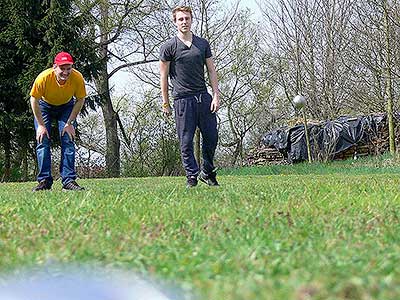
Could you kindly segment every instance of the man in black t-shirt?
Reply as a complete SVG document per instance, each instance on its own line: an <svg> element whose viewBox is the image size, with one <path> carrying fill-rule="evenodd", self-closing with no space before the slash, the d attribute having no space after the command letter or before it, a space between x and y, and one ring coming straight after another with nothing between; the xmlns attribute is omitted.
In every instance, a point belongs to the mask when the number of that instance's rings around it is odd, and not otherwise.
<svg viewBox="0 0 400 300"><path fill-rule="evenodd" d="M213 161L218 139L216 113L220 106L217 76L210 47L208 41L191 33L192 17L192 11L190 7L184 6L178 6L172 11L174 24L177 28L177 35L169 40L160 49L160 82L163 102L162 106L164 114L171 115L168 91L168 76L170 77L173 88L172 95L174 99L174 106L176 126L180 144L182 162L186 172L188 187L193 187L197 185L197 178L211 186L217 186L216 174ZM202 137L202 149L203 165L199 173L199 167L194 157L193 144L193 139L196 127L199 127ZM207 68L213 93L212 97L207 91L204 75L204 65Z"/></svg>

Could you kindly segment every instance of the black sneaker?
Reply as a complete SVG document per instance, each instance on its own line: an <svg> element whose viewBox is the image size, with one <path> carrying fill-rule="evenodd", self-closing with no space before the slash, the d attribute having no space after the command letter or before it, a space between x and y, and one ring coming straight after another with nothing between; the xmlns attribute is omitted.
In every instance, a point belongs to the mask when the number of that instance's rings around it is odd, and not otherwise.
<svg viewBox="0 0 400 300"><path fill-rule="evenodd" d="M191 188L196 186L198 183L197 177L195 176L187 176L187 185L186 183L187 188Z"/></svg>
<svg viewBox="0 0 400 300"><path fill-rule="evenodd" d="M74 190L76 191L85 190L84 188L79 185L79 184L75 182L77 181L72 180L74 181L71 181L65 185L63 186L62 190L65 191Z"/></svg>
<svg viewBox="0 0 400 300"><path fill-rule="evenodd" d="M45 190L51 190L51 184L50 186L47 180L43 180L39 182L37 186L32 189L33 193L34 192Z"/></svg>
<svg viewBox="0 0 400 300"><path fill-rule="evenodd" d="M205 174L204 171L201 171L199 175L199 180L203 182L210 186L219 186L219 184L216 179L216 172L212 172L208 174Z"/></svg>

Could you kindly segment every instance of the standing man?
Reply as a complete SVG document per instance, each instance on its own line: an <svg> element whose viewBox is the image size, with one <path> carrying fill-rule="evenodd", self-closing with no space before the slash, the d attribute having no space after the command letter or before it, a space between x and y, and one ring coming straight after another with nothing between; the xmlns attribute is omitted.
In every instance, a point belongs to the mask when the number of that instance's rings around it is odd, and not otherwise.
<svg viewBox="0 0 400 300"><path fill-rule="evenodd" d="M191 33L192 17L192 11L190 7L184 6L179 6L172 10L173 21L177 28L177 35L169 40L161 47L160 56L160 82L163 102L162 106L164 114L171 115L168 91L168 76L170 77L173 88L174 108L176 125L180 146L182 162L186 172L188 187L193 187L197 185L197 176L202 181L211 186L218 186L213 161L218 139L216 113L220 106L217 76L210 47L208 41ZM199 127L202 137L202 149L203 165L200 172L194 156L193 140L196 127ZM204 68L205 64L207 68L213 93L212 97L207 91L204 75Z"/></svg>
<svg viewBox="0 0 400 300"><path fill-rule="evenodd" d="M75 181L77 177L75 170L75 134L76 118L82 107L86 96L85 84L82 74L73 68L73 58L68 52L60 52L55 57L53 67L46 70L39 74L34 83L30 93L31 96L30 101L34 116L34 122L36 133L37 146L36 149L39 173L37 179L39 183L32 191L48 190L52 188L53 180L51 173L51 161L50 140L51 124L53 119L57 121L61 142L61 152L60 173L62 180L63 190L83 190L84 188L78 185Z"/></svg>

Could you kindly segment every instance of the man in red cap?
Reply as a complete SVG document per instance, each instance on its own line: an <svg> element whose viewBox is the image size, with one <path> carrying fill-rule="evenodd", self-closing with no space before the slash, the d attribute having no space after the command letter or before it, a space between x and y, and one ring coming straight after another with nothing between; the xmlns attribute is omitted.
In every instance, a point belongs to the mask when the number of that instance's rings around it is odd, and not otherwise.
<svg viewBox="0 0 400 300"><path fill-rule="evenodd" d="M84 188L78 185L76 181L77 176L75 170L75 147L74 140L75 136L76 118L82 108L86 94L85 84L82 74L73 68L73 58L68 52L60 52L55 57L53 67L46 70L39 74L34 83L30 93L30 101L34 116L34 122L36 133L37 146L36 149L39 175L37 176L38 184L32 191L48 190L52 188L53 180L51 173L51 162L50 139L51 126L52 120L56 120L57 122L61 140L61 152L60 173L62 180L63 190L83 190Z"/></svg>

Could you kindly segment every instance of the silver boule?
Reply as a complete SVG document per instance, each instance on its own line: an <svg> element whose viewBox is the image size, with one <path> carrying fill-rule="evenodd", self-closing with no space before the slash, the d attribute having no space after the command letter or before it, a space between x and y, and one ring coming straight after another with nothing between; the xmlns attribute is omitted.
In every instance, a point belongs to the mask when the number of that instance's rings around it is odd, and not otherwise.
<svg viewBox="0 0 400 300"><path fill-rule="evenodd" d="M301 109L306 104L306 100L304 96L300 95L296 95L293 100L293 103L296 109Z"/></svg>

